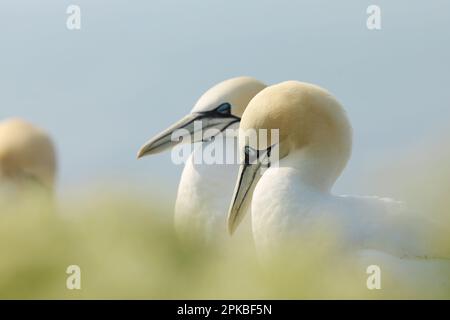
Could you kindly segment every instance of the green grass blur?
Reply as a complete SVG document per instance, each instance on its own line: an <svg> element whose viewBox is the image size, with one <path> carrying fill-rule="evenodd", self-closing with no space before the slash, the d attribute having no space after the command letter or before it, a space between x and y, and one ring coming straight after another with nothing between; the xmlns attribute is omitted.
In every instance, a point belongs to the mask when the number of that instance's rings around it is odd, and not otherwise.
<svg viewBox="0 0 450 320"><path fill-rule="evenodd" d="M332 256L333 249L320 247L321 239L330 235L318 234L314 245L302 247L297 257L281 254L274 262L264 265L256 257L251 238L246 236L248 225L237 236L226 243L212 247L207 247L194 242L190 243L182 242L174 234L171 209L160 204L142 200L123 194L103 192L101 197L74 200L55 210L31 203L14 208L14 212L3 212L0 218L0 299L72 299L76 298L89 299L194 299L271 298L275 299L348 298L376 299L381 298L437 297L442 298L450 297L442 293L424 292L373 290L367 290L365 269L341 257ZM66 285L66 267L74 264L81 267L81 290L67 290ZM383 282L387 282L388 276L384 276Z"/></svg>
<svg viewBox="0 0 450 320"><path fill-rule="evenodd" d="M247 221L235 236L215 246L205 246L198 243L181 241L176 237L173 227L173 210L164 197L150 199L110 188L97 192L88 192L84 195L57 201L56 207L35 199L8 207L3 207L0 216L0 299L7 299L211 299L353 299L367 299L450 298L450 289L436 286L434 270L417 274L409 273L413 268L394 270L387 265L383 269L381 290L368 290L366 286L367 273L364 267L350 258L335 255L335 250L321 244L332 243L333 232L324 229L316 234L317 239L308 244L298 244L295 256L288 249L270 263L262 263L256 256ZM385 171L383 183L388 182L387 195L396 195L432 215L443 225L450 226L450 198L447 193L450 188L450 155L432 156L408 166L401 164ZM68 265L78 265L81 269L81 290L67 290L66 285ZM450 232L439 245L450 246ZM399 276L409 277L407 286L397 280ZM450 270L441 270L445 281L449 281Z"/></svg>
<svg viewBox="0 0 450 320"><path fill-rule="evenodd" d="M313 288L313 278L324 280L317 263L321 260L310 255L308 262L295 272L297 281L292 282L286 268L282 265L271 270L263 270L255 257L254 249L249 241L243 244L236 241L228 245L219 245L219 249L199 244L180 242L174 233L171 221L172 213L156 205L152 206L136 199L111 194L110 199L87 201L81 204L72 204L68 213L58 214L36 210L31 206L0 216L0 298L63 298L124 298L151 299L164 298L168 299L187 298L278 298L309 297L317 294L317 288ZM82 290L68 290L66 286L66 268L73 264L79 265L82 273Z"/></svg>

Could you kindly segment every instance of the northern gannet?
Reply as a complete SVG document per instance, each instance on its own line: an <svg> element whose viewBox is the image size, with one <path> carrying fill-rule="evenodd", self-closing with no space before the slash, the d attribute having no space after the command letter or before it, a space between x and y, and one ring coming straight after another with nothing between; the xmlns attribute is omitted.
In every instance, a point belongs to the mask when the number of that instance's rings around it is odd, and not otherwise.
<svg viewBox="0 0 450 320"><path fill-rule="evenodd" d="M236 159L232 164L210 164L194 161L204 149L213 144L226 146L225 152L237 156L237 147L236 134L230 136L225 134L211 142L205 135L209 129L218 129L224 134L228 128L237 130L240 119L249 101L266 86L259 81L250 77L238 77L221 82L210 89L202 95L188 115L147 142L139 151L138 158L148 155L158 153L171 148L178 144L178 141L172 141L171 136L176 130L185 129L192 143L203 141L202 148L195 148L187 160L180 180L175 207L175 225L177 233L183 238L189 238L193 236L209 243L226 235L226 218L229 201L233 191L234 181L238 168ZM201 121L201 127L195 127L193 121ZM198 135L197 129L202 129L203 134Z"/></svg>
<svg viewBox="0 0 450 320"><path fill-rule="evenodd" d="M253 237L258 250L263 256L268 255L285 243L305 243L316 238L318 230L324 231L331 226L340 240L339 244L343 250L363 256L368 261L370 257L387 255L396 261L411 259L408 263L415 259L449 258L448 254L441 244L445 233L424 216L407 212L403 203L392 199L368 196L339 196L332 194L331 189L349 160L352 144L352 130L345 111L338 101L327 91L315 85L294 81L288 81L265 88L251 100L244 113L240 125L239 138L242 162L229 210L228 221L229 232L233 233L245 213L245 206L251 205ZM268 139L251 139L251 133L263 129L268 130ZM278 129L278 143L271 144L271 129ZM273 159L273 154L278 154L278 159ZM376 252L368 257L367 252Z"/></svg>
<svg viewBox="0 0 450 320"><path fill-rule="evenodd" d="M22 200L24 195L34 191L50 195L53 193L57 168L56 152L52 140L46 132L28 122L18 118L12 118L0 122L0 185L2 201L7 201L10 205Z"/></svg>

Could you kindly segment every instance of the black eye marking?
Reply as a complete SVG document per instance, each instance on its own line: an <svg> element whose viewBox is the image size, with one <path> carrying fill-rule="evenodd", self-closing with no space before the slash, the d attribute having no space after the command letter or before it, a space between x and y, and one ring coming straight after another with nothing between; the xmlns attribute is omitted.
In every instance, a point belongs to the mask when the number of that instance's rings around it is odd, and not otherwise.
<svg viewBox="0 0 450 320"><path fill-rule="evenodd" d="M220 105L214 110L218 113L224 115L230 115L231 113L231 105L228 103L224 103Z"/></svg>
<svg viewBox="0 0 450 320"><path fill-rule="evenodd" d="M269 146L266 152L268 157L270 158L271 154L271 151L273 146Z"/></svg>
<svg viewBox="0 0 450 320"><path fill-rule="evenodd" d="M248 165L255 163L258 160L259 156L259 151L252 148L248 146L245 146L244 152L245 154L245 164Z"/></svg>
<svg viewBox="0 0 450 320"><path fill-rule="evenodd" d="M267 150L266 149L267 159L267 168L270 168L271 166L271 158L270 158L271 156L272 146L269 146Z"/></svg>
<svg viewBox="0 0 450 320"><path fill-rule="evenodd" d="M257 150L254 149L249 146L245 146L244 150L245 160L244 160L246 165L249 165L257 162L260 161L262 166L270 167L271 165L270 159L272 148L274 146L269 146L265 151ZM265 153L266 157L262 159L259 158ZM265 161L264 164L262 161Z"/></svg>

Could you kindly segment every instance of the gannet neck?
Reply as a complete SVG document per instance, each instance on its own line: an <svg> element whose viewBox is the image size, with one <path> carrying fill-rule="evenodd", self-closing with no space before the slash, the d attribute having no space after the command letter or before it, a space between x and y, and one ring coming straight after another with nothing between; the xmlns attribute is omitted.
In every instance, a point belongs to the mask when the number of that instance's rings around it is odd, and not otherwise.
<svg viewBox="0 0 450 320"><path fill-rule="evenodd" d="M226 229L224 223L226 219L226 211L233 189L234 184L238 169L237 160L229 164L214 164L196 163L195 158L207 148L213 145L217 145L223 143L225 157L232 155L237 155L237 138L224 136L221 138L196 146L187 160L179 183L175 208L175 227L178 235L184 240L192 238L204 241L206 243L214 243L222 241L226 236ZM219 139L223 140L221 143Z"/></svg>
<svg viewBox="0 0 450 320"><path fill-rule="evenodd" d="M295 169L296 176L298 183L321 192L330 192L336 180L342 171L341 167L337 166L336 155L327 155L326 153L322 154L317 152L312 148L304 148L306 149L296 150L290 153L279 162L278 166Z"/></svg>

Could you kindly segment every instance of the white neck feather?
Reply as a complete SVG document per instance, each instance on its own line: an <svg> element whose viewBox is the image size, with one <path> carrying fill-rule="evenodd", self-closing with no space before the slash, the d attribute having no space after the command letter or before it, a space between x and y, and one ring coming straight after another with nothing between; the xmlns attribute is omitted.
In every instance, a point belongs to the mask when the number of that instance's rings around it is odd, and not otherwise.
<svg viewBox="0 0 450 320"><path fill-rule="evenodd" d="M303 184L323 192L330 192L331 189L344 168L348 160L349 154L348 152L342 152L342 150L334 150L327 148L316 148L308 147L292 151L278 163L281 167L290 167L296 169L298 176Z"/></svg>

